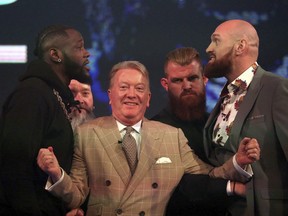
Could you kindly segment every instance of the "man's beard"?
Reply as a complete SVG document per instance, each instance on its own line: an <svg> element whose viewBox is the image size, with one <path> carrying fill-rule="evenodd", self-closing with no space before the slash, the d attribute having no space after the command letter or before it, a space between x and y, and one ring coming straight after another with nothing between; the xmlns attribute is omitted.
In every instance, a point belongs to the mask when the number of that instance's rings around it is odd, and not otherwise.
<svg viewBox="0 0 288 216"><path fill-rule="evenodd" d="M85 70L84 66L85 66L84 62L82 66L80 66L69 58L65 53L63 53L64 57L64 61L66 72L68 76L70 79L74 79L80 82L85 83L86 83L87 79L88 76L89 78L89 72Z"/></svg>
<svg viewBox="0 0 288 216"><path fill-rule="evenodd" d="M225 77L230 73L232 72L232 55L233 49L232 49L220 59L213 62L207 64L204 69L204 74L208 79L211 78L216 78Z"/></svg>
<svg viewBox="0 0 288 216"><path fill-rule="evenodd" d="M95 118L95 116L93 112L87 113L88 112L83 112L83 110L80 114L79 111L75 111L78 112L77 114L74 112L71 113L71 119L72 117L71 124L71 125L74 132L76 128L82 124L86 122Z"/></svg>
<svg viewBox="0 0 288 216"><path fill-rule="evenodd" d="M205 87L201 93L189 92L193 95L188 96L187 93L182 93L179 98L176 97L169 93L170 105L173 113L180 119L184 121L188 121L201 120L204 116L206 112L206 94ZM184 95L186 94L187 96Z"/></svg>

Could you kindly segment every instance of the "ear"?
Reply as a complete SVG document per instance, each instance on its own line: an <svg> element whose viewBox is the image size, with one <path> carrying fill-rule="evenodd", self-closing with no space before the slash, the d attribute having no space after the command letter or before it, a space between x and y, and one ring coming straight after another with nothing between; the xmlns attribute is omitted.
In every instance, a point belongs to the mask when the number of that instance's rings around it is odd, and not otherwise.
<svg viewBox="0 0 288 216"><path fill-rule="evenodd" d="M168 82L167 78L161 78L160 83L161 81L161 84L166 91L168 91Z"/></svg>
<svg viewBox="0 0 288 216"><path fill-rule="evenodd" d="M54 62L58 62L59 59L63 60L62 59L62 53L56 48L51 48L49 51L49 55L51 60Z"/></svg>
<svg viewBox="0 0 288 216"><path fill-rule="evenodd" d="M107 91L109 99L109 103L111 106L111 97L110 99L111 90L109 88Z"/></svg>
<svg viewBox="0 0 288 216"><path fill-rule="evenodd" d="M235 51L236 55L238 55L242 54L245 50L247 46L247 41L244 39L239 40L236 44Z"/></svg>
<svg viewBox="0 0 288 216"><path fill-rule="evenodd" d="M151 95L151 92L149 92L148 99L146 105L147 109L150 105Z"/></svg>
<svg viewBox="0 0 288 216"><path fill-rule="evenodd" d="M206 86L209 79L208 79L204 74L202 78L203 78L204 85Z"/></svg>

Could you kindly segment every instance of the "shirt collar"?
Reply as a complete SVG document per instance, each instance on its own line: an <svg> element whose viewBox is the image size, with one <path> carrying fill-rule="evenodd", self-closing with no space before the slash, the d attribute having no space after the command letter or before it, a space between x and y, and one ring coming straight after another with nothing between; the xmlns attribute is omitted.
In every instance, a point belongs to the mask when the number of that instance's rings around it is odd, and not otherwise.
<svg viewBox="0 0 288 216"><path fill-rule="evenodd" d="M132 126L133 129L139 133L140 133L141 126L142 124L142 120L140 120L140 121L133 125ZM117 125L120 132L126 128L128 126L124 125L118 121L116 120Z"/></svg>
<svg viewBox="0 0 288 216"><path fill-rule="evenodd" d="M220 96L222 97L225 96L230 93L239 94L246 90L249 86L256 72L257 66L258 68L258 64L259 63L255 62L245 71L233 81L229 84L227 82L222 91Z"/></svg>

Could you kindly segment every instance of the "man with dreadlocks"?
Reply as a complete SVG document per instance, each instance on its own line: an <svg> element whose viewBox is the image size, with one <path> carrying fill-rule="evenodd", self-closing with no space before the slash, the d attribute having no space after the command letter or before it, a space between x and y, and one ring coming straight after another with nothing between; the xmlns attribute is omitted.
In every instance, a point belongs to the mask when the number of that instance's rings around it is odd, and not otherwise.
<svg viewBox="0 0 288 216"><path fill-rule="evenodd" d="M51 146L50 150L56 154L63 170L69 172L71 165L74 144L73 133L70 122L70 107L76 104L72 94L68 86L72 78L81 81L88 75L89 68L85 65L89 64L88 58L90 54L84 47L84 41L80 33L73 28L61 25L53 25L45 28L38 35L36 42L36 47L34 53L38 58L29 64L27 70L19 80L19 84L7 99L3 106L0 125L0 215L24 215L35 216L48 215L59 216L65 215L66 210L61 200L53 196L45 190L45 186L47 179L47 175L38 168L36 161L37 154L40 148Z"/></svg>

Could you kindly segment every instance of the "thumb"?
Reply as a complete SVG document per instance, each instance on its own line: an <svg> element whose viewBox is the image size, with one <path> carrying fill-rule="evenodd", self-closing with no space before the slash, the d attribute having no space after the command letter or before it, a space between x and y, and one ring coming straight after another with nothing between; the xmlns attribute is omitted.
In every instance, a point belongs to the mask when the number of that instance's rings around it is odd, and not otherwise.
<svg viewBox="0 0 288 216"><path fill-rule="evenodd" d="M53 147L51 146L49 146L48 149L50 152L55 153L53 151Z"/></svg>
<svg viewBox="0 0 288 216"><path fill-rule="evenodd" d="M244 145L248 144L251 139L251 138L246 137L242 139L242 144Z"/></svg>

